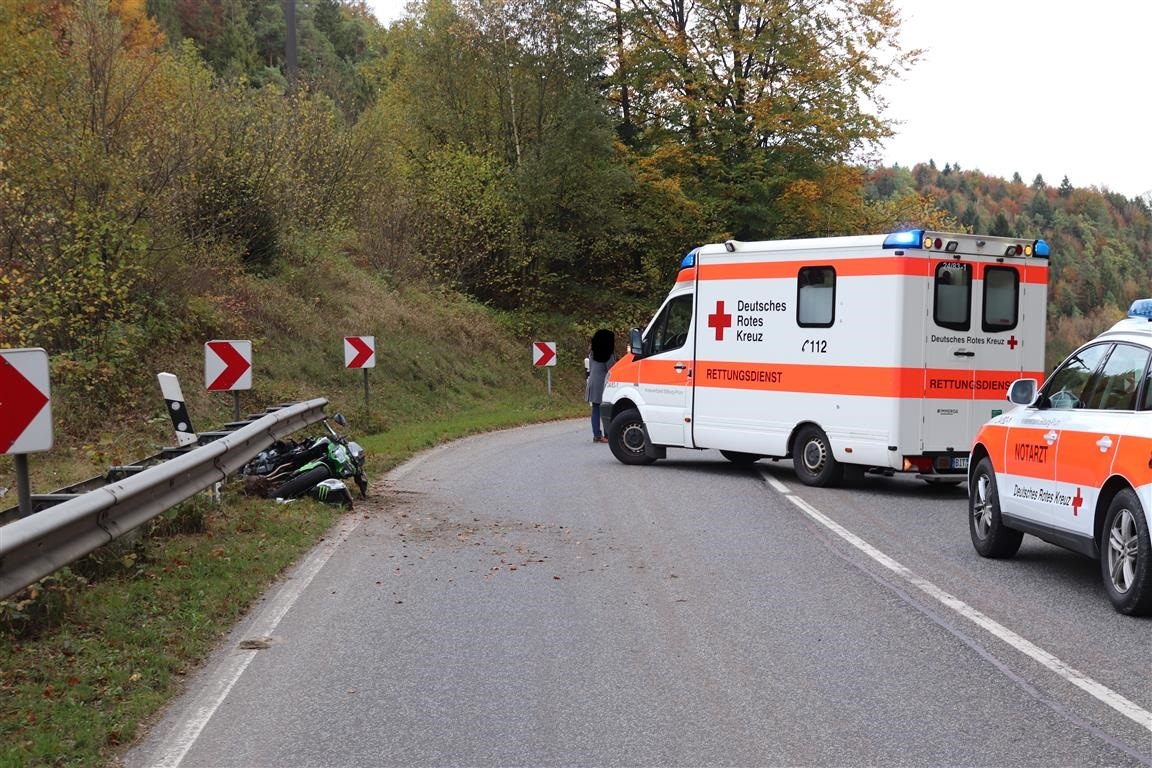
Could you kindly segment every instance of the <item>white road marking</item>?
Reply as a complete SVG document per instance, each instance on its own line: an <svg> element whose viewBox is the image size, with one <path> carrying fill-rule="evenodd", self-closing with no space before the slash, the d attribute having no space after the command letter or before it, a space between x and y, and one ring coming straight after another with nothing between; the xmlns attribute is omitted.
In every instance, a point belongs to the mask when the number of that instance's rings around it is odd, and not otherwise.
<svg viewBox="0 0 1152 768"><path fill-rule="evenodd" d="M761 472L768 484L783 495L809 517L887 569L955 612L971 621L1111 708L1152 732L1152 712L1142 707L1070 666L1055 656L1013 632L964 602L924 579L823 514L795 494L785 485L766 473Z"/></svg>
<svg viewBox="0 0 1152 768"><path fill-rule="evenodd" d="M205 727L243 673L258 651L234 652L211 677L205 689L197 697L188 717L179 728L168 736L156 751L156 759L150 764L159 768L177 768L195 743ZM318 546L293 572L290 578L253 620L247 632L254 637L270 637L285 615L338 548L360 524L360 517L343 524L338 535Z"/></svg>
<svg viewBox="0 0 1152 768"><path fill-rule="evenodd" d="M789 487L771 475L765 475L766 482L774 489L782 494L787 495L791 493Z"/></svg>

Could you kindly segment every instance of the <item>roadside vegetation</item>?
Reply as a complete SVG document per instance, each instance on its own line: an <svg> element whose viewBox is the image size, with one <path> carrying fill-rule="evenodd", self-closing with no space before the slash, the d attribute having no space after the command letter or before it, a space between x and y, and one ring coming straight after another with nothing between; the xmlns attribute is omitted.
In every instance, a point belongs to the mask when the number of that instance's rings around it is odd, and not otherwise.
<svg viewBox="0 0 1152 768"><path fill-rule="evenodd" d="M55 448L29 457L33 491L46 492L151 454L174 440L155 374L176 373L198 430L232 420L232 397L203 391L204 343L215 338L253 341L253 388L240 396L244 413L320 396L346 416L376 478L415 452L471 432L584 415L582 357L594 329L642 326L670 284L684 252L704 242L884 232L914 226L1047 238L1053 247L1048 363L1111 321L1152 282L1152 222L1147 201L1041 179L996 179L928 159L912 168L876 168L875 149L894 129L876 109L882 85L916 64L920 52L900 42L898 13L885 1L761 0L651 3L634 0L426 0L391 28L383 28L354 0L296 0L299 55L294 79L285 59L285 22L281 0L0 0L0 348L43 347L50 355ZM330 509L302 502L279 507L226 489L220 504L194 499L126 540L0 603L0 765L99 765L113 756L271 581L322 536L334 518ZM362 372L343 369L342 337L373 334L378 355L365 402ZM560 357L547 394L545 373L530 366L533 340L556 341ZM13 460L0 456L0 506L16 504Z"/></svg>

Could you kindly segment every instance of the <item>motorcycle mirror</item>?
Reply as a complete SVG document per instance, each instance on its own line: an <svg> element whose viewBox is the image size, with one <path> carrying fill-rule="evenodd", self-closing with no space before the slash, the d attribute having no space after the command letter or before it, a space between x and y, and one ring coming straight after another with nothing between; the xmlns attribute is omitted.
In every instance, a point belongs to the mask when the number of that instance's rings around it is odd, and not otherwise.
<svg viewBox="0 0 1152 768"><path fill-rule="evenodd" d="M334 416L333 419L336 423L342 427L346 427L347 423L345 418L342 413L337 412Z"/></svg>

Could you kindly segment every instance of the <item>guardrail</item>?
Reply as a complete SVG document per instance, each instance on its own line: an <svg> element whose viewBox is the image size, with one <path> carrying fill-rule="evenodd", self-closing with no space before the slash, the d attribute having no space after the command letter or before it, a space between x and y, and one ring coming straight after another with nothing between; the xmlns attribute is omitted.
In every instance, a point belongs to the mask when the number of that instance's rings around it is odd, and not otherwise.
<svg viewBox="0 0 1152 768"><path fill-rule="evenodd" d="M141 525L162 512L225 479L277 440L323 419L327 399L319 398L281 408L211 442L122 480L82 494L32 515L0 527L0 599L4 599Z"/></svg>

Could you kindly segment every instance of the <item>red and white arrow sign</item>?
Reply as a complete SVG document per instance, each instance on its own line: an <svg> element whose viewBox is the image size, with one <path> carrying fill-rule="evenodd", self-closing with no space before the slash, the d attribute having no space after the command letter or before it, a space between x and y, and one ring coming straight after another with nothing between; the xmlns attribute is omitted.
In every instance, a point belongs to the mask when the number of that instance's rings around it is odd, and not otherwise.
<svg viewBox="0 0 1152 768"><path fill-rule="evenodd" d="M344 351L346 368L354 369L375 367L374 336L354 336L352 337L344 337Z"/></svg>
<svg viewBox="0 0 1152 768"><path fill-rule="evenodd" d="M556 366L556 342L551 342L537 341L533 343L533 366Z"/></svg>
<svg viewBox="0 0 1152 768"><path fill-rule="evenodd" d="M48 356L44 349L28 349L0 350L0 454L21 454L50 450L53 443L51 416Z"/></svg>
<svg viewBox="0 0 1152 768"><path fill-rule="evenodd" d="M252 349L250 340L214 340L205 343L205 386L210 391L251 390L252 377L251 372Z"/></svg>

